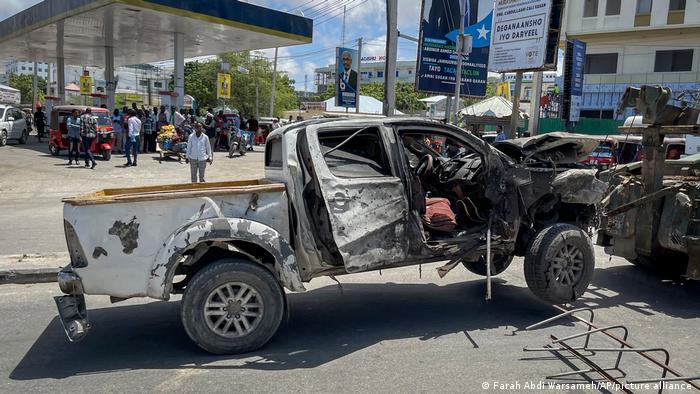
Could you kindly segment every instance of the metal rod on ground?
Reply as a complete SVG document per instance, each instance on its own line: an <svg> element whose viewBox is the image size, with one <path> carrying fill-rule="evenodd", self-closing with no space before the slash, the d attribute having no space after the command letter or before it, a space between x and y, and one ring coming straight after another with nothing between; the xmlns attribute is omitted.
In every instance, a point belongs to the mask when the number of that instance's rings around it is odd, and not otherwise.
<svg viewBox="0 0 700 394"><path fill-rule="evenodd" d="M362 42L362 38L358 38L358 48L357 59L358 57L357 81L356 98L355 103L356 105L355 110L356 114L360 112L360 102L361 96L360 92L361 78L361 70Z"/></svg>
<svg viewBox="0 0 700 394"><path fill-rule="evenodd" d="M277 62L278 58L278 49L276 46L275 50L272 79L271 88L271 94L270 107L269 116L272 117L274 116L275 97L276 91Z"/></svg>
<svg viewBox="0 0 700 394"><path fill-rule="evenodd" d="M395 113L395 94L397 58L397 52L398 30L397 26L398 12L398 0L387 0L387 40L386 49L384 99L383 108L383 114L386 116L393 116Z"/></svg>
<svg viewBox="0 0 700 394"><path fill-rule="evenodd" d="M531 99L530 108L530 120L528 130L531 136L534 136L538 134L540 114L540 102L542 91L542 71L538 71L533 73L533 95Z"/></svg>
<svg viewBox="0 0 700 394"><path fill-rule="evenodd" d="M523 72L521 71L516 72L516 77L514 93L512 99L512 103L513 105L510 125L510 129L507 135L508 139L512 139L517 137L517 129L520 123L520 97L522 84Z"/></svg>
<svg viewBox="0 0 700 394"><path fill-rule="evenodd" d="M460 107L461 72L462 68L464 39L464 22L467 4L468 2L464 0L460 0L460 23L459 32L455 46L457 58L457 62L455 70L455 96L454 94L455 106L454 111L450 111L447 115L448 119L448 123L451 123L453 118L452 113L459 111Z"/></svg>
<svg viewBox="0 0 700 394"><path fill-rule="evenodd" d="M663 368L672 374L678 377L684 376L676 370L658 360L654 357L650 356L646 353L640 352L639 355L658 366ZM602 333L612 339L624 345L629 348L634 348L627 341L607 331L603 331ZM592 322L592 317L590 322L586 320L568 313L573 318L581 322L594 329L597 328ZM692 381L697 379L695 379L690 379L685 381L698 390L700 390L700 384ZM558 310L565 313L569 312L564 308L555 304L553 307ZM534 326L531 326L526 329L535 328ZM537 326L541 325L546 321L541 322ZM589 313L593 314L592 309ZM580 308L583 309L589 309L591 308Z"/></svg>
<svg viewBox="0 0 700 394"><path fill-rule="evenodd" d="M487 230L487 235L486 258L487 288L486 300L491 300L492 291L491 286L491 230L492 218L490 215Z"/></svg>

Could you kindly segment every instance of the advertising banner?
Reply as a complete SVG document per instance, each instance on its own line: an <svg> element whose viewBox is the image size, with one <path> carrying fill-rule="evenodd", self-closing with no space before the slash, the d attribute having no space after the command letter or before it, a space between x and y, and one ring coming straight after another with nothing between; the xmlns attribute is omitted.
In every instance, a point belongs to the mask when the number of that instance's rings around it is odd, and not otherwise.
<svg viewBox="0 0 700 394"><path fill-rule="evenodd" d="M545 67L549 28L549 17L551 12L552 0L497 0L494 12L493 34L489 60L489 70L495 72L504 72L541 69Z"/></svg>
<svg viewBox="0 0 700 394"><path fill-rule="evenodd" d="M84 75L80 76L80 94L83 94L88 95L92 93L92 77Z"/></svg>
<svg viewBox="0 0 700 394"><path fill-rule="evenodd" d="M580 121L580 112L583 101L583 87L585 67L586 49L586 43L578 40L567 41L567 53L565 54L564 93L563 102L565 109L563 115L564 119L574 123Z"/></svg>
<svg viewBox="0 0 700 394"><path fill-rule="evenodd" d="M505 98L505 99L510 101L511 99L510 81L505 81L504 82L498 83L496 90L496 96L499 96Z"/></svg>
<svg viewBox="0 0 700 394"><path fill-rule="evenodd" d="M21 95L20 91L9 87L5 88L0 84L0 103L7 104L11 104L20 105Z"/></svg>
<svg viewBox="0 0 700 394"><path fill-rule="evenodd" d="M226 73L217 73L217 99L231 99L231 75Z"/></svg>
<svg viewBox="0 0 700 394"><path fill-rule="evenodd" d="M455 49L460 25L460 0L423 0L422 6L416 78L416 89L419 91L438 94L454 94L457 57ZM470 54L464 56L461 73L461 96L485 97L488 73L487 68L489 53L494 0L466 0L465 25L465 36L472 36L472 49Z"/></svg>
<svg viewBox="0 0 700 394"><path fill-rule="evenodd" d="M359 66L359 62L358 51L353 49L348 48L336 47L336 86L335 105L348 108L356 108L357 104L358 88L359 76L357 71Z"/></svg>
<svg viewBox="0 0 700 394"><path fill-rule="evenodd" d="M572 96L582 96L583 94L584 73L585 69L586 47L586 43L579 40L573 40L572 76L571 74L572 82Z"/></svg>

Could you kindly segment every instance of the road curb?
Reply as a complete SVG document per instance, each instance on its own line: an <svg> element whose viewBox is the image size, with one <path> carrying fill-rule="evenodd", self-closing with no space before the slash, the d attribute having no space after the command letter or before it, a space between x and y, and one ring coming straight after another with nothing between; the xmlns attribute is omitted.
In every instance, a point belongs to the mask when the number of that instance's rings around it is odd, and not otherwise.
<svg viewBox="0 0 700 394"><path fill-rule="evenodd" d="M0 285L7 284L24 284L47 283L57 282L57 275L61 268L40 268L38 269L0 270Z"/></svg>

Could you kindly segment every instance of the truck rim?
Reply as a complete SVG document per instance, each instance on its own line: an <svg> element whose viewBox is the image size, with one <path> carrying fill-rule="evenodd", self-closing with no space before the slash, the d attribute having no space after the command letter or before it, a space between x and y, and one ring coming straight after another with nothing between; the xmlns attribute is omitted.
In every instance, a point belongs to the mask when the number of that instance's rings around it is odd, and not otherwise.
<svg viewBox="0 0 700 394"><path fill-rule="evenodd" d="M264 307L263 301L257 290L248 284L237 282L231 282L222 285L213 290L207 297L204 310L204 315L207 326L218 335L231 338L240 337L249 334L257 328L262 319Z"/></svg>
<svg viewBox="0 0 700 394"><path fill-rule="evenodd" d="M574 286L580 279L583 273L584 267L584 257L583 253L578 247L571 245L565 243L553 258L551 264L552 276L559 284L566 286Z"/></svg>

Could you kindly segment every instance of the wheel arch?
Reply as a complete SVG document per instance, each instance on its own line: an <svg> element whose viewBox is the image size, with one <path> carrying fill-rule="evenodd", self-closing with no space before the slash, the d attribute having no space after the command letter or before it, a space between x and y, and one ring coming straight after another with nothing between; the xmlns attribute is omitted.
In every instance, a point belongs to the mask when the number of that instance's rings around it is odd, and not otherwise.
<svg viewBox="0 0 700 394"><path fill-rule="evenodd" d="M292 291L305 291L299 272L294 251L291 246L278 231L264 224L246 219L232 218L216 218L196 221L181 228L172 234L162 245L155 257L148 279L147 291L149 296L160 299L168 299L173 286L173 280L179 268L186 264L194 267L198 270L217 259L217 253L244 257L271 270L282 286Z"/></svg>

